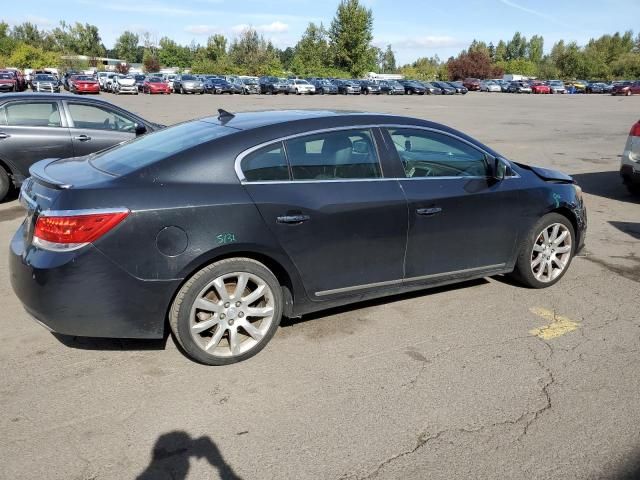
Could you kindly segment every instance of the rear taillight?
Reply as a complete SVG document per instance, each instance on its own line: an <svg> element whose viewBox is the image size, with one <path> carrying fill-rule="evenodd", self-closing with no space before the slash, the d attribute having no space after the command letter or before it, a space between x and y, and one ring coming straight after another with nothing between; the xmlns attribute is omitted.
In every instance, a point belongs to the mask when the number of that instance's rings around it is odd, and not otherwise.
<svg viewBox="0 0 640 480"><path fill-rule="evenodd" d="M637 121L632 127L630 131L629 135L633 137L640 137L640 121Z"/></svg>
<svg viewBox="0 0 640 480"><path fill-rule="evenodd" d="M33 244L43 249L55 251L66 251L78 249L87 244L95 241L114 228L128 216L129 211L125 209L114 209L112 210L83 210L76 213L72 211L56 212L43 212L38 218L34 230Z"/></svg>

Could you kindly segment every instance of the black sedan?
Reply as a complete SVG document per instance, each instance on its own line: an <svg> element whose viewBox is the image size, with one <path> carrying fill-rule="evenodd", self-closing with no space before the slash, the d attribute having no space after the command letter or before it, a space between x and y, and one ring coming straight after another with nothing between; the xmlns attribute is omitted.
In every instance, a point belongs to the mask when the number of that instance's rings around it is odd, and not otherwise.
<svg viewBox="0 0 640 480"><path fill-rule="evenodd" d="M425 88L425 90L426 94L431 95L438 95L442 94L442 90L440 88L433 85L429 82L420 82Z"/></svg>
<svg viewBox="0 0 640 480"><path fill-rule="evenodd" d="M404 86L397 81L393 80L385 80L379 81L380 89L381 93L389 95L405 95L405 90Z"/></svg>
<svg viewBox="0 0 640 480"><path fill-rule="evenodd" d="M82 97L41 93L19 93L3 95L0 99L0 202L4 199L12 185L19 186L28 174L29 168L36 161L49 157L57 157L62 158L85 155L133 138L146 132L157 130L159 126L123 109L104 101Z"/></svg>
<svg viewBox="0 0 640 480"><path fill-rule="evenodd" d="M320 95L331 94L338 94L338 87L334 83L327 79L312 79L308 81L315 87L315 93Z"/></svg>
<svg viewBox="0 0 640 480"><path fill-rule="evenodd" d="M332 82L337 86L339 94L346 95L359 95L363 92L359 82L351 80L343 80L339 79Z"/></svg>
<svg viewBox="0 0 640 480"><path fill-rule="evenodd" d="M457 92L455 88L448 84L448 82L438 81L434 81L430 83L441 90L441 94L446 95L455 95Z"/></svg>
<svg viewBox="0 0 640 480"><path fill-rule="evenodd" d="M380 86L376 83L368 80L359 80L358 82L361 88L362 94L367 95L379 95L381 92Z"/></svg>
<svg viewBox="0 0 640 480"><path fill-rule="evenodd" d="M232 84L225 79L219 78L207 78L203 85L205 93L218 94L232 94L236 93L237 88Z"/></svg>
<svg viewBox="0 0 640 480"><path fill-rule="evenodd" d="M10 277L13 288L29 313L54 332L77 336L162 338L167 322L186 353L201 363L217 365L239 362L259 352L275 333L282 316L293 317L362 300L493 275L512 274L530 288L553 286L566 272L575 253L584 245L586 214L580 189L569 175L513 162L463 133L430 121L393 115L320 111L274 111L232 114L221 110L219 116L182 123L90 156L65 160L45 159L31 167L31 178L22 186L21 199L28 212L10 244Z"/></svg>
<svg viewBox="0 0 640 480"><path fill-rule="evenodd" d="M409 95L415 94L419 95L423 95L426 93L426 89L423 85L416 81L406 80L402 80L398 82L404 87L404 89L406 94Z"/></svg>
<svg viewBox="0 0 640 480"><path fill-rule="evenodd" d="M462 82L456 81L458 82L447 82L451 87L455 89L457 94L465 94L469 92L468 88L464 86Z"/></svg>

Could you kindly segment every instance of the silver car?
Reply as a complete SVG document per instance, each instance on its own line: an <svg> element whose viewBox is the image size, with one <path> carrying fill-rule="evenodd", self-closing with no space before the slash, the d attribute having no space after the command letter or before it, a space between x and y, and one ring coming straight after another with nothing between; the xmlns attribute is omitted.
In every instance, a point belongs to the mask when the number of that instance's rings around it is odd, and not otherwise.
<svg viewBox="0 0 640 480"><path fill-rule="evenodd" d="M311 84L307 81L303 79L291 79L287 82L288 88L287 93L293 93L298 95L305 94L311 94L315 93L315 86Z"/></svg>
<svg viewBox="0 0 640 480"><path fill-rule="evenodd" d="M53 75L45 74L35 74L31 81L31 85L32 91L37 92L60 93L60 86L59 82Z"/></svg>
<svg viewBox="0 0 640 480"><path fill-rule="evenodd" d="M553 94L564 94L566 93L566 89L565 85L562 81L558 80L549 80L548 84L550 88L550 92Z"/></svg>
<svg viewBox="0 0 640 480"><path fill-rule="evenodd" d="M502 87L497 83L491 80L485 80L487 81L482 81L480 84L480 91L491 92L500 92L502 91Z"/></svg>
<svg viewBox="0 0 640 480"><path fill-rule="evenodd" d="M195 93L204 94L204 85L202 81L193 75L179 75L175 77L173 83L173 87L174 93L179 93L183 94L190 93Z"/></svg>

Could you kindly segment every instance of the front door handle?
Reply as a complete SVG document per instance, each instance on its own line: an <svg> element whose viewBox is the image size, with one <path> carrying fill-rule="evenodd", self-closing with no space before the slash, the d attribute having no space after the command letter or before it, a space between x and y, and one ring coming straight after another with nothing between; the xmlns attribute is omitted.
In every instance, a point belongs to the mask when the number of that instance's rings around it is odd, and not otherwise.
<svg viewBox="0 0 640 480"><path fill-rule="evenodd" d="M416 211L417 214L423 216L432 216L438 214L442 212L442 208L438 207L431 207L427 208L418 208Z"/></svg>
<svg viewBox="0 0 640 480"><path fill-rule="evenodd" d="M0 139L5 139L10 137L11 135L1 132L0 133Z"/></svg>
<svg viewBox="0 0 640 480"><path fill-rule="evenodd" d="M308 215L297 214L299 215L289 215L281 216L277 217L277 223L288 224L299 224L309 220L312 218Z"/></svg>
<svg viewBox="0 0 640 480"><path fill-rule="evenodd" d="M91 140L91 137L83 134L78 136L73 137L73 139L78 141L83 142Z"/></svg>

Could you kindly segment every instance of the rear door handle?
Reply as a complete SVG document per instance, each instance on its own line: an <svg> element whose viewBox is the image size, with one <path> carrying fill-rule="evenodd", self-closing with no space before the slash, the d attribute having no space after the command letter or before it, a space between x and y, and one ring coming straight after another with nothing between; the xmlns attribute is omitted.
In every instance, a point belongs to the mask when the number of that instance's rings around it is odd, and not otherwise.
<svg viewBox="0 0 640 480"><path fill-rule="evenodd" d="M0 133L0 139L5 139L10 137L11 135L1 132Z"/></svg>
<svg viewBox="0 0 640 480"><path fill-rule="evenodd" d="M418 208L416 211L417 214L423 216L432 216L438 214L442 212L442 208L438 207L432 207L428 208Z"/></svg>
<svg viewBox="0 0 640 480"><path fill-rule="evenodd" d="M91 140L91 137L83 134L84 135L81 135L73 137L73 139L78 141L83 142Z"/></svg>
<svg viewBox="0 0 640 480"><path fill-rule="evenodd" d="M299 224L309 220L312 218L308 215L304 215L300 214L301 215L289 215L281 216L277 217L277 223L288 224Z"/></svg>

